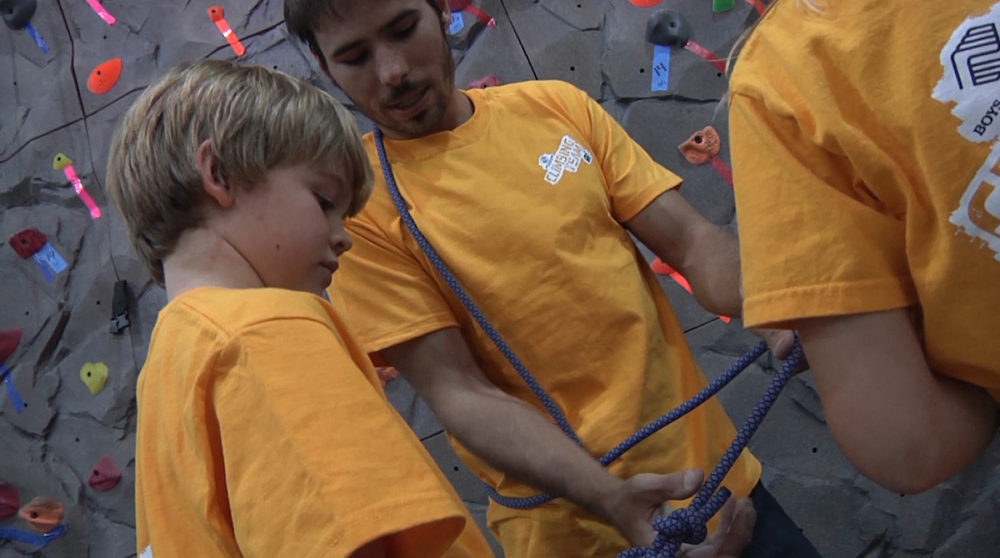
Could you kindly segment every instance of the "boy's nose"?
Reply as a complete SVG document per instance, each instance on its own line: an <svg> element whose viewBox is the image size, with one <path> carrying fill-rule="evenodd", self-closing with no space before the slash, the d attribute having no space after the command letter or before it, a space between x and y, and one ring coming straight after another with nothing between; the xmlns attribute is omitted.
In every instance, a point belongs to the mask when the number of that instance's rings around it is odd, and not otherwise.
<svg viewBox="0 0 1000 558"><path fill-rule="evenodd" d="M337 256L339 256L353 247L353 241L351 237L344 228L342 224L332 227L330 238L330 244Z"/></svg>

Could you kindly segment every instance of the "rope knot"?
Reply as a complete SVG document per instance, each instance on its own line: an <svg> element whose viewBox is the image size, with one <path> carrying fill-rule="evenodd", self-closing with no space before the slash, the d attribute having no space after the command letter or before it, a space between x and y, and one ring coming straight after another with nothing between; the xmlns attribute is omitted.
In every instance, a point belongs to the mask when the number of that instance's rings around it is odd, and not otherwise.
<svg viewBox="0 0 1000 558"><path fill-rule="evenodd" d="M664 543L670 542L676 544L685 543L694 545L702 543L707 537L708 533L705 517L689 508L680 508L673 511L667 516L660 516L654 520L654 527L659 533L655 545L656 547L662 538Z"/></svg>

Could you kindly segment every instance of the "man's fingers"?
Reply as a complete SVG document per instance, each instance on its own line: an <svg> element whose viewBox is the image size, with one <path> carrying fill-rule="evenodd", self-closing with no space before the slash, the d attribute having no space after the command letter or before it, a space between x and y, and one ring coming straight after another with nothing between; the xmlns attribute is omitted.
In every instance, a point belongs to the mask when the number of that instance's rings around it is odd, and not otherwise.
<svg viewBox="0 0 1000 558"><path fill-rule="evenodd" d="M682 545L681 557L686 558L734 558L740 556L743 550L750 542L756 517L756 513L750 500L745 498L741 499L730 498L720 511L720 520L719 527L708 538L704 543L695 546L689 545Z"/></svg>
<svg viewBox="0 0 1000 558"><path fill-rule="evenodd" d="M704 473L698 469L692 469L685 471L664 475L654 474L638 474L630 479L631 489L644 494L647 502L654 507L668 500L676 500L688 498L698 490L704 481Z"/></svg>

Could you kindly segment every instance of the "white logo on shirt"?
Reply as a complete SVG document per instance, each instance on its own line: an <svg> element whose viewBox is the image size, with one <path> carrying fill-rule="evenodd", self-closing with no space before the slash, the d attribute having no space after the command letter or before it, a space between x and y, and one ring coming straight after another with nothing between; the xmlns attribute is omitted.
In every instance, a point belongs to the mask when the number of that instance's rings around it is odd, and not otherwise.
<svg viewBox="0 0 1000 558"><path fill-rule="evenodd" d="M153 558L153 553L151 545L148 545L144 550L139 556L138 558Z"/></svg>
<svg viewBox="0 0 1000 558"><path fill-rule="evenodd" d="M962 136L971 141L979 143L989 142L1000 136L1000 2L986 15L967 19L953 34L941 52L940 60L945 72L933 93L933 98L944 103L957 103L951 112L963 122L958 128Z"/></svg>
<svg viewBox="0 0 1000 558"><path fill-rule="evenodd" d="M562 178L565 171L577 172L582 161L589 165L593 163L593 156L585 147L566 134L562 139L559 147L555 153L545 153L539 157L538 163L545 171L545 180L555 186Z"/></svg>
<svg viewBox="0 0 1000 558"><path fill-rule="evenodd" d="M949 220L962 231L992 250L996 259L1000 262L1000 142L996 142L986 162L980 169L964 194L958 208L952 214Z"/></svg>

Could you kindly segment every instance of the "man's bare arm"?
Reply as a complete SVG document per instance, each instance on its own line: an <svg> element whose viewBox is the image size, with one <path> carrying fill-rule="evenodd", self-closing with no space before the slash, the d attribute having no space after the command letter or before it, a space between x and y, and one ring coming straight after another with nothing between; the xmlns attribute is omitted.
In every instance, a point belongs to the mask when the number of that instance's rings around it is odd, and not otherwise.
<svg viewBox="0 0 1000 558"><path fill-rule="evenodd" d="M548 493L567 498L612 524L634 545L648 545L655 535L650 520L664 501L688 497L701 485L702 475L699 471L678 472L666 475L642 474L623 480L611 475L588 453L578 446L555 425L533 407L507 394L491 383L474 360L464 339L456 328L445 328L384 350L382 354L414 387L425 400L448 431L473 452L494 467Z"/></svg>
<svg viewBox="0 0 1000 558"><path fill-rule="evenodd" d="M674 189L662 194L624 225L660 258L680 272L689 281L695 297L701 306L714 313L730 316L741 316L739 244L735 236L708 221Z"/></svg>

